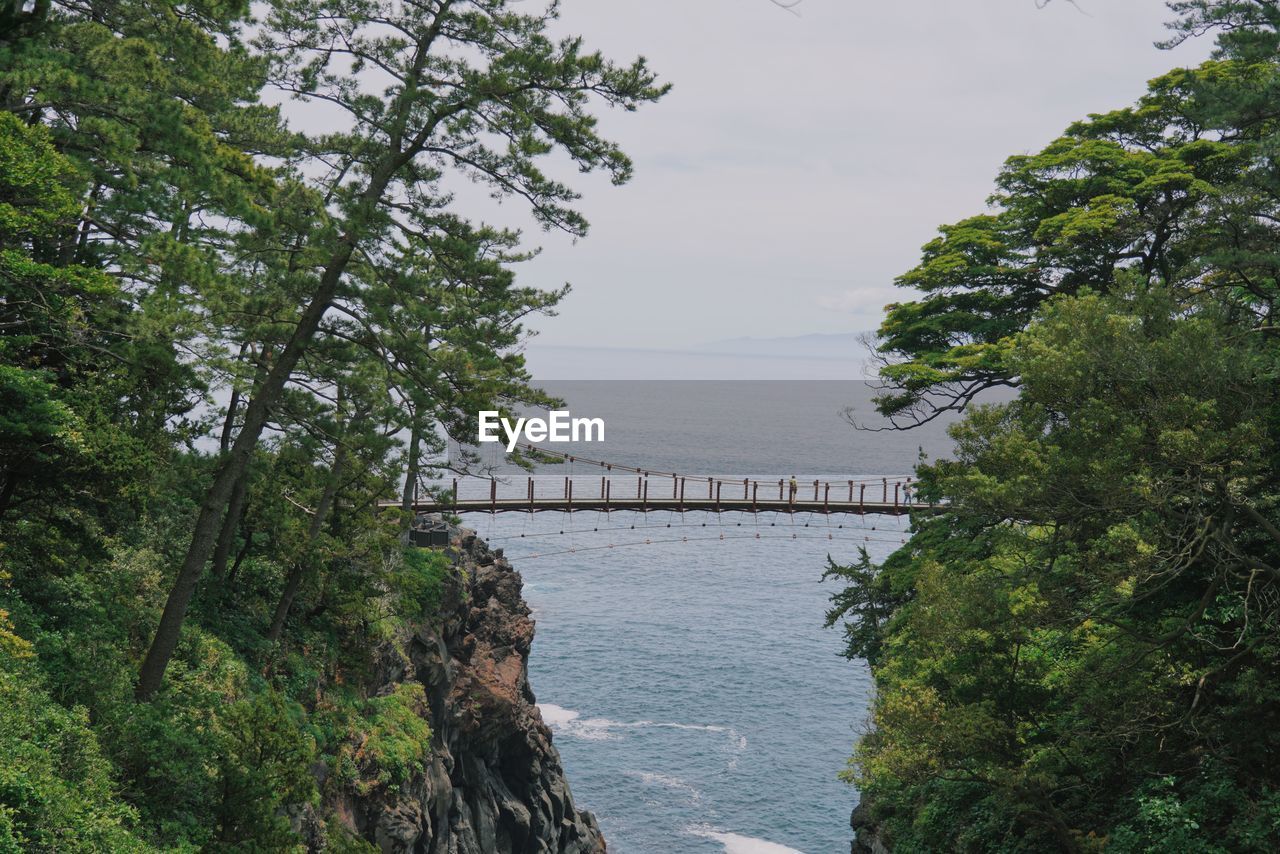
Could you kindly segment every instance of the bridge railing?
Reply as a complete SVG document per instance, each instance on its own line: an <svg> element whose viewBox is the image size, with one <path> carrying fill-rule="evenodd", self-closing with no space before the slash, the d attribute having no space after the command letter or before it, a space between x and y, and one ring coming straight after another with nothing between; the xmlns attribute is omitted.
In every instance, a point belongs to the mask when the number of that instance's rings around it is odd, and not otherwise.
<svg viewBox="0 0 1280 854"><path fill-rule="evenodd" d="M890 475L794 478L768 476L696 475L647 469L603 460L596 460L522 443L521 449L541 457L559 457L568 467L568 474L510 474L456 477L431 484L426 495L415 490L414 507L444 510L473 510L563 509L613 507L641 508L754 509L761 504L775 508L780 504L806 509L857 509L915 506L915 479L909 475Z"/></svg>
<svg viewBox="0 0 1280 854"><path fill-rule="evenodd" d="M783 503L808 506L891 505L895 507L915 504L915 480L910 476L796 478L794 489L790 478L677 475L668 473L629 473L624 474L522 475L499 475L491 477L460 477L432 484L434 493L443 495L443 500L428 503L426 494L416 498L416 505L431 504L446 509L483 510L486 503L493 509L514 509L513 504L525 504L532 508L627 505L711 508Z"/></svg>

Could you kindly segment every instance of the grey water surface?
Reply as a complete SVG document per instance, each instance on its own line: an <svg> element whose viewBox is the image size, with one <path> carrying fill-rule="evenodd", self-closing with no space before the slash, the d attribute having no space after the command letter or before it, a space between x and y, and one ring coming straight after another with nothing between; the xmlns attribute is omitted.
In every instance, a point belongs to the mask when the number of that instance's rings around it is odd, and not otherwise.
<svg viewBox="0 0 1280 854"><path fill-rule="evenodd" d="M872 683L865 664L841 658L841 633L822 624L835 583L819 583L828 556L848 563L861 547L883 559L907 537L905 518L768 514L556 512L466 515L465 522L504 551L526 580L525 595L538 622L529 676L563 759L578 805L597 814L611 850L623 854L840 852L849 850L848 816L858 793L837 778L866 719ZM583 458L694 475L852 478L908 474L923 453L946 455L950 444L940 423L907 433L855 431L840 412L851 405L857 419L872 421L869 386L859 382L548 382L544 387L565 399L573 415L605 419L604 445L563 446ZM580 461L538 468L538 474L587 478L601 469Z"/></svg>

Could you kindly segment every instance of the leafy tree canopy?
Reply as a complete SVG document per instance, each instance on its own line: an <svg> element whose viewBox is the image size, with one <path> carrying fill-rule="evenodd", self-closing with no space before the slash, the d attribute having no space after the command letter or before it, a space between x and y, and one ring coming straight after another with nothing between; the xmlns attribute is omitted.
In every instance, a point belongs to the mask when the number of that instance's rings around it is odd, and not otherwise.
<svg viewBox="0 0 1280 854"><path fill-rule="evenodd" d="M1026 851L1271 851L1280 845L1280 778L1276 774L1280 630L1280 411L1276 326L1277 268L1277 5L1270 2L1176 2L1175 39L1213 29L1220 33L1214 60L1157 78L1138 105L1081 121L1041 152L1008 160L987 213L945 227L901 281L922 296L891 307L880 334L885 390L879 406L906 427L961 408L954 458L921 466L921 496L948 502L944 513L917 518L910 543L878 566L867 557L827 572L846 586L833 597L829 623L843 625L850 656L869 660L878 683L871 729L858 745L847 776L858 784L888 840L903 850ZM997 384L1017 387L1015 399L981 406L974 397Z"/></svg>

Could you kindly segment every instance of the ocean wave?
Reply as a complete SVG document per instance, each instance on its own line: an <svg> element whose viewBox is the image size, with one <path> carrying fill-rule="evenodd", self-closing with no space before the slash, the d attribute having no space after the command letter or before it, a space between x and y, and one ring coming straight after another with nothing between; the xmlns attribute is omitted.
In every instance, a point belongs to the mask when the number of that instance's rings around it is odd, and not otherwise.
<svg viewBox="0 0 1280 854"><path fill-rule="evenodd" d="M538 707L544 721L555 733L570 737L593 741L610 739L618 737L612 730L625 725L605 718L582 718L579 712L549 703L539 703Z"/></svg>
<svg viewBox="0 0 1280 854"><path fill-rule="evenodd" d="M553 728L562 727L575 721L580 717L580 713L551 703L538 703L537 707L545 724Z"/></svg>
<svg viewBox="0 0 1280 854"><path fill-rule="evenodd" d="M726 735L732 747L739 753L747 748L747 739L733 728L717 725L676 723L646 720L632 721L619 721L601 717L583 718L579 712L550 703L539 703L538 707L545 723L556 733L585 740L605 740L619 737L619 730L652 728L707 732Z"/></svg>
<svg viewBox="0 0 1280 854"><path fill-rule="evenodd" d="M687 829L690 834L720 842L724 847L726 854L804 854L797 849L767 840L730 832L719 831L705 826L693 826Z"/></svg>
<svg viewBox="0 0 1280 854"><path fill-rule="evenodd" d="M702 794L696 787L677 777L665 774L654 772L624 771L624 776L632 777L648 785L658 786L687 795L691 802L701 801Z"/></svg>

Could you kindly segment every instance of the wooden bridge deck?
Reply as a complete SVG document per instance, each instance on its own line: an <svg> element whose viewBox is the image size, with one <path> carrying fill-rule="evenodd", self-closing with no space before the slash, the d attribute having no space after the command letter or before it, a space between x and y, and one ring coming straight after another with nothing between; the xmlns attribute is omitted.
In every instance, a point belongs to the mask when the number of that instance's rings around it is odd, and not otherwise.
<svg viewBox="0 0 1280 854"><path fill-rule="evenodd" d="M423 496L415 485L412 506L416 512L463 513L469 512L690 511L756 513L760 512L903 515L912 512L940 512L945 506L912 502L916 485L912 476L880 476L837 479L825 478L707 476L657 471L600 460L592 460L524 443L522 449L546 457L558 457L570 465L567 475L456 477L449 483L438 483ZM380 502L380 506L399 507L402 501L391 500ZM575 464L596 474L574 474Z"/></svg>
<svg viewBox="0 0 1280 854"><path fill-rule="evenodd" d="M833 480L816 479L793 484L788 478L742 479L685 476L644 472L637 476L531 476L523 478L465 477L438 484L425 494L415 496L411 506L418 512L464 513L469 512L509 512L638 511L854 514L878 514L897 515L941 509L913 501L911 477ZM399 506L401 502L388 499L382 506Z"/></svg>

